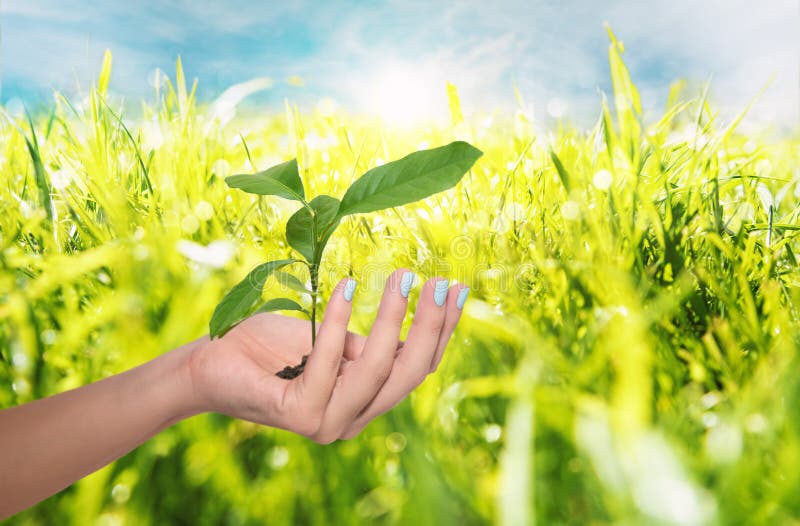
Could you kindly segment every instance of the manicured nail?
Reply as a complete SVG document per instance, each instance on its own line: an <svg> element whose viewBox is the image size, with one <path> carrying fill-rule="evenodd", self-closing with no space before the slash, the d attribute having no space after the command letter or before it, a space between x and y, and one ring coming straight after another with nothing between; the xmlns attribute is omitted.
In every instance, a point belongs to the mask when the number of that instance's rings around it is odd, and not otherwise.
<svg viewBox="0 0 800 526"><path fill-rule="evenodd" d="M470 289L467 287L460 290L457 299L456 304L459 309L463 309L463 307L468 297Z"/></svg>
<svg viewBox="0 0 800 526"><path fill-rule="evenodd" d="M448 280L439 280L435 283L434 294L434 299L435 303L439 306L443 306L445 302L447 294L449 284Z"/></svg>
<svg viewBox="0 0 800 526"><path fill-rule="evenodd" d="M412 287L414 283L415 277L415 273L408 271L402 275L400 286L400 292L403 297L407 298Z"/></svg>
<svg viewBox="0 0 800 526"><path fill-rule="evenodd" d="M353 297L354 291L356 287L356 281L350 277L347 281L344 287L343 293L345 301L351 302Z"/></svg>

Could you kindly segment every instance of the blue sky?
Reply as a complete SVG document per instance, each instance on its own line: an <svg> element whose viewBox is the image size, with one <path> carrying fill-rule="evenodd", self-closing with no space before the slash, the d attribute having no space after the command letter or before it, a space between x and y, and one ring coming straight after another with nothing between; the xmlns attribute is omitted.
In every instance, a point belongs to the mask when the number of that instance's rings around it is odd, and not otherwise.
<svg viewBox="0 0 800 526"><path fill-rule="evenodd" d="M326 96L349 111L378 113L396 121L446 114L445 80L458 85L465 112L514 108L514 82L537 116L548 119L548 109L584 124L596 117L598 90L608 91L607 37L602 23L608 22L626 46L626 59L642 93L643 102L652 112L661 109L671 81L683 77L697 84L711 77L714 99L725 116L743 108L772 77L772 83L749 117L751 125L774 125L795 130L800 119L800 10L797 0L745 0L597 1L559 0L496 1L279 2L184 0L125 2L86 0L0 0L0 36L1 100L20 99L29 105L48 99L55 88L77 99L97 73L106 47L114 53L113 91L131 102L151 95L155 68L172 75L175 57L181 55L188 77L199 79L200 98L211 101L229 86L255 78L271 78L271 87L252 99L265 111L281 108L285 97L307 108Z"/></svg>

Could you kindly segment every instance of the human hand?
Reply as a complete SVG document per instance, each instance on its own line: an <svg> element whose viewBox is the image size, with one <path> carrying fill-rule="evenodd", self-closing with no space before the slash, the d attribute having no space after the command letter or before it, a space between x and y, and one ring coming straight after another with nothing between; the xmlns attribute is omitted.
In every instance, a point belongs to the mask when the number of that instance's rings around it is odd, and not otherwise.
<svg viewBox="0 0 800 526"><path fill-rule="evenodd" d="M399 269L388 278L377 316L368 337L347 331L352 305L352 289L348 300L345 291L349 279L343 279L334 289L312 350L308 321L267 313L257 314L240 323L221 339L213 340L195 350L188 361L193 388L203 410L215 411L246 420L292 431L323 444L354 437L373 419L396 405L437 368L449 339L458 321L469 289L461 284L448 288L446 279L434 278L425 283L421 292L415 317L406 340L399 341L401 327L407 308L407 297L414 275L405 269ZM285 367L298 365L306 354L308 359L303 373L290 381L275 375Z"/></svg>

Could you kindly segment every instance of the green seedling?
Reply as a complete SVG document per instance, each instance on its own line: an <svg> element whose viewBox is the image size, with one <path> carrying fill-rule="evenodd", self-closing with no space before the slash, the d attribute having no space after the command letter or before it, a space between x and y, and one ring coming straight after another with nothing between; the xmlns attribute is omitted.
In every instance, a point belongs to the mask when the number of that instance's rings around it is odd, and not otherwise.
<svg viewBox="0 0 800 526"><path fill-rule="evenodd" d="M228 186L253 194L274 196L299 202L302 206L286 222L286 241L299 257L265 262L252 270L242 281L232 288L215 309L210 322L210 337L220 337L238 323L255 312L293 310L305 313L311 322L311 341L315 342L317 305L319 297L319 271L325 247L331 236L344 218L352 214L368 213L412 203L453 187L473 165L483 152L465 142L457 141L442 147L414 152L400 159L369 170L356 180L348 189L341 200L328 195L319 195L308 201L295 159L254 174L235 175L225 178ZM260 304L264 283L272 274L286 286L310 297L310 310L305 309L290 298L274 298ZM310 278L310 290L295 276L282 270L296 264L306 265ZM292 378L302 373L306 357L300 365L286 368L277 375L283 378Z"/></svg>

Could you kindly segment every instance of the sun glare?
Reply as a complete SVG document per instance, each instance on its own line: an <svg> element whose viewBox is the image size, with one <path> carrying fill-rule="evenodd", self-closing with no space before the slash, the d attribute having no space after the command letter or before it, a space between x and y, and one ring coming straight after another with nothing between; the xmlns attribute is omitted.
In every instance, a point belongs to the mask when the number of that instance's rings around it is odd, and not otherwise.
<svg viewBox="0 0 800 526"><path fill-rule="evenodd" d="M413 67L409 65L394 65L378 72L367 85L369 90L365 95L367 110L378 115L388 124L396 126L411 126L426 119L435 118L442 115L447 106L445 95L445 80L426 68Z"/></svg>

